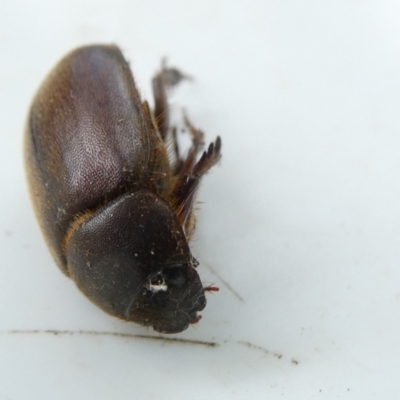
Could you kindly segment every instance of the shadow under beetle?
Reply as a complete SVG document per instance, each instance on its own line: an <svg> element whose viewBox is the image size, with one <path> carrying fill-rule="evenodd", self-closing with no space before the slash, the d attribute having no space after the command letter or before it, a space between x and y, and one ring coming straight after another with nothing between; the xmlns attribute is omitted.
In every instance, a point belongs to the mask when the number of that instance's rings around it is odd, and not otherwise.
<svg viewBox="0 0 400 400"><path fill-rule="evenodd" d="M221 142L219 137L203 152L203 134L185 118L185 122L192 137L192 144L186 157L180 155L176 139L176 129L170 126L167 99L167 91L185 77L180 71L163 65L152 81L156 108L152 114L147 102L141 100L128 64L118 47L111 45L94 45L76 49L61 60L49 74L39 89L30 108L25 136L25 163L30 191L35 211L48 246L58 266L91 301L108 313L119 318L152 327L158 332L169 333L181 332L201 318L198 314L206 306L205 291L218 290L214 287L203 287L195 268L198 263L192 255L188 244L195 226L193 211L194 197L201 178L220 158ZM166 141L171 136L175 153L174 161L169 160Z"/></svg>

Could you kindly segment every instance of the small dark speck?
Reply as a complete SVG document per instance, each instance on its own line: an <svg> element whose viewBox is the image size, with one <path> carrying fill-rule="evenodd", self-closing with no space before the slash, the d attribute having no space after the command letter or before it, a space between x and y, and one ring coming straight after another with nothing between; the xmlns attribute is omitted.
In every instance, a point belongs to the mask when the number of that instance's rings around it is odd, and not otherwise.
<svg viewBox="0 0 400 400"><path fill-rule="evenodd" d="M291 360L292 364L297 365L300 363L296 360L294 359Z"/></svg>
<svg viewBox="0 0 400 400"><path fill-rule="evenodd" d="M8 237L12 236L12 231L10 230L6 230L5 233L6 236Z"/></svg>

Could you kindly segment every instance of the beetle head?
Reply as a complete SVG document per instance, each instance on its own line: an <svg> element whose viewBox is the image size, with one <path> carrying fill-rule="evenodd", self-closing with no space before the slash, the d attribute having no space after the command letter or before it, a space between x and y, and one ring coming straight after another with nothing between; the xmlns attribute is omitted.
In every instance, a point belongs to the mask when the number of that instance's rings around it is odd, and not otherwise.
<svg viewBox="0 0 400 400"><path fill-rule="evenodd" d="M176 333L185 330L189 325L199 320L197 312L203 310L206 304L203 286L195 269L197 262L191 255L187 240L178 219L165 202L147 189L124 194L101 208L84 220L68 237L69 241L65 244L69 273L80 289L95 303L107 312L120 318L147 326L152 326L157 332Z"/></svg>
<svg viewBox="0 0 400 400"><path fill-rule="evenodd" d="M206 304L206 300L202 284L196 271L192 265L189 263L168 266L161 269L155 273L150 275L144 284L141 292L132 305L127 311L136 321L144 325L151 325L157 332L164 333L175 333L183 331L192 323L196 323L200 318L197 313L205 308ZM126 319L130 319L129 314Z"/></svg>

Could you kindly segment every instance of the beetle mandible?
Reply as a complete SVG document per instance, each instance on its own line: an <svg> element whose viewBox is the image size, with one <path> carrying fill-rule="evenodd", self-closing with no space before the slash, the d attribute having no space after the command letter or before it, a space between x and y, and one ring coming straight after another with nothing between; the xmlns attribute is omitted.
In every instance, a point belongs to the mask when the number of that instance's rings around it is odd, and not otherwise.
<svg viewBox="0 0 400 400"><path fill-rule="evenodd" d="M164 65L152 80L155 105L153 113L147 102L141 99L128 63L116 45L93 45L76 49L64 57L49 74L38 90L30 108L24 142L26 168L30 192L37 218L48 246L57 265L92 302L111 315L146 326L152 326L157 332L170 333L181 332L201 318L198 314L206 305L205 291L217 290L214 286L203 287L196 269L198 263L192 255L188 244L193 233L195 222L193 211L194 198L202 176L220 159L221 141L219 137L203 152L203 134L192 125L185 116L185 122L193 140L186 157L182 157L178 149L175 127L170 126L167 97L168 90L186 77L178 70ZM168 137L172 140L175 157L171 161L167 149Z"/></svg>

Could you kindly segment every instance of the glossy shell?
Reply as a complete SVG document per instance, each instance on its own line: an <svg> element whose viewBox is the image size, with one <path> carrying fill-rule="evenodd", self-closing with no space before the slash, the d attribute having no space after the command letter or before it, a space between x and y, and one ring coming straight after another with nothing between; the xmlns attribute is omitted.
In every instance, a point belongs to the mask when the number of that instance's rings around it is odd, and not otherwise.
<svg viewBox="0 0 400 400"><path fill-rule="evenodd" d="M146 102L141 101L128 64L117 46L89 46L75 50L60 61L50 73L37 92L30 109L25 137L25 161L29 187L35 211L48 246L57 264L64 273L72 278L83 293L106 312L122 319L153 327L157 331L169 333L180 332L199 319L197 314L206 304L203 286L195 269L196 263L191 254L188 242L193 226L192 206L194 194L201 177L219 158L220 140L202 156L203 162L179 158L175 165L170 163L165 144L167 133L171 131L167 119L166 94L168 87L182 79L171 82L170 72L176 70L164 68L153 80L155 99L163 126L157 123L157 115L152 115ZM193 143L192 149L197 154L200 145ZM193 191L187 184L192 180Z"/></svg>

